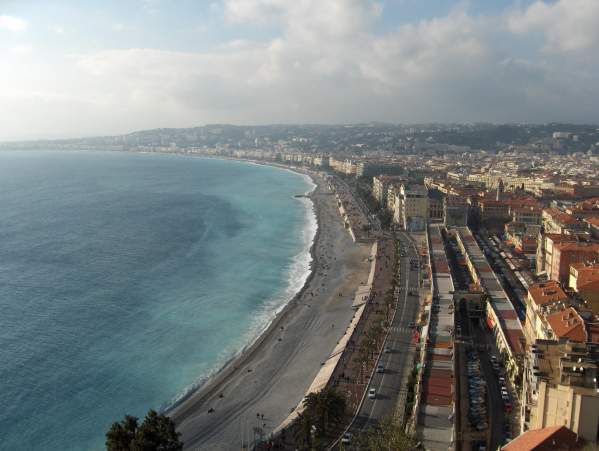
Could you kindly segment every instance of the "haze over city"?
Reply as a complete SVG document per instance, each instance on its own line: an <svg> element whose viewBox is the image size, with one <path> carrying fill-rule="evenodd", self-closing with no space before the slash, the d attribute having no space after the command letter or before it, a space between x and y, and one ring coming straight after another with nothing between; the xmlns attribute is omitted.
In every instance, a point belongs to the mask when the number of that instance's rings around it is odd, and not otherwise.
<svg viewBox="0 0 599 451"><path fill-rule="evenodd" d="M0 1L0 140L73 137L116 134L157 127L182 127L216 123L251 124L290 123L349 123L379 121L395 123L440 122L566 122L593 123L599 119L599 60L598 2L594 0L521 1L311 0L271 0L175 1L153 0L92 2L52 1Z"/></svg>

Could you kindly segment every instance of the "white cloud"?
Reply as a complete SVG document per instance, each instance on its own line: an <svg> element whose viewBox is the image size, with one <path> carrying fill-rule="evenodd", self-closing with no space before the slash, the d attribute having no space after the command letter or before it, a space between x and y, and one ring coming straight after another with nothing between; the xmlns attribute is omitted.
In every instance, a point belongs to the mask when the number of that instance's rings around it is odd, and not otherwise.
<svg viewBox="0 0 599 451"><path fill-rule="evenodd" d="M390 32L376 34L374 26L381 12L377 2L362 0L294 0L226 0L223 6L227 19L235 24L268 22L279 30L276 37L266 43L243 39L220 44L205 52L183 52L149 49L109 50L72 57L52 66L29 67L13 65L7 73L0 72L0 117L14 117L13 110L28 118L27 129L61 131L68 135L115 133L160 126L186 126L218 122L241 123L311 122L332 123L378 120L396 122L449 121L571 121L598 122L599 106L589 100L599 98L598 62L593 58L571 60L574 56L532 50L520 53L521 44L529 45L527 18L533 10L512 11L508 16L473 16L460 8L447 16L400 26ZM19 122L0 124L0 137L12 126L19 127ZM35 99L25 94L35 85ZM25 105L37 110L27 117ZM34 74L52 74L43 78Z"/></svg>
<svg viewBox="0 0 599 451"><path fill-rule="evenodd" d="M61 35L65 33L65 29L61 26L55 26L57 25L48 27L49 31L50 31L56 34Z"/></svg>
<svg viewBox="0 0 599 451"><path fill-rule="evenodd" d="M19 55L26 55L31 53L33 49L31 45L23 44L12 47L11 50L10 48L11 53Z"/></svg>
<svg viewBox="0 0 599 451"><path fill-rule="evenodd" d="M0 15L0 29L5 29L11 31L20 31L25 30L28 26L27 22L19 18L11 16L5 15Z"/></svg>
<svg viewBox="0 0 599 451"><path fill-rule="evenodd" d="M559 52L566 51L595 49L599 52L599 0L559 0L554 3L547 3L543 1L537 1L523 11L517 11L512 14L508 22L509 28L516 33L542 32L546 42L546 50Z"/></svg>

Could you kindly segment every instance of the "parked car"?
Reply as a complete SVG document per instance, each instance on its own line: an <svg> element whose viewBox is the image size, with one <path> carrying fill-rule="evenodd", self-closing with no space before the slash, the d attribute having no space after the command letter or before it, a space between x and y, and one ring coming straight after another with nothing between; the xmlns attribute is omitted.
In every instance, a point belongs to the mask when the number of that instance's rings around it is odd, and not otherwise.
<svg viewBox="0 0 599 451"><path fill-rule="evenodd" d="M370 388L368 392L368 398L373 399L377 398L376 397L376 390L374 388Z"/></svg>
<svg viewBox="0 0 599 451"><path fill-rule="evenodd" d="M346 444L350 444L351 442L351 435L349 432L345 432L343 435L342 440L341 438L341 443Z"/></svg>

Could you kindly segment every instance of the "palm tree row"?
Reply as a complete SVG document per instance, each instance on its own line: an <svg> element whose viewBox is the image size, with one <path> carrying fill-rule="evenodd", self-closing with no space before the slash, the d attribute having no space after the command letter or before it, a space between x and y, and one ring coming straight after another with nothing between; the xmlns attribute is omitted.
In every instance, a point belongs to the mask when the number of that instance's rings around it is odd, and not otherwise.
<svg viewBox="0 0 599 451"><path fill-rule="evenodd" d="M297 423L296 438L302 450L311 450L317 448L321 441L325 440L332 427L338 425L343 419L346 409L346 401L345 397L332 388L328 387L318 392L308 394L303 400L304 412L298 415Z"/></svg>

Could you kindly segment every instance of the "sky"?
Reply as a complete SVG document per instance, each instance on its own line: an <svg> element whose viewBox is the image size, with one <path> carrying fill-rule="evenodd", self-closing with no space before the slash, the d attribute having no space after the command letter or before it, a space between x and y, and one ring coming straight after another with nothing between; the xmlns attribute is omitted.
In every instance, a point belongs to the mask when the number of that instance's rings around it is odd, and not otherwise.
<svg viewBox="0 0 599 451"><path fill-rule="evenodd" d="M212 123L253 124L292 123L322 123L331 124L379 121L395 123L450 122L552 122L599 123L599 0L117 0L0 0L0 140L8 140L111 135L158 127L189 127Z"/></svg>

